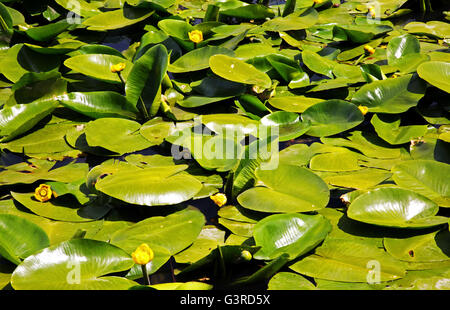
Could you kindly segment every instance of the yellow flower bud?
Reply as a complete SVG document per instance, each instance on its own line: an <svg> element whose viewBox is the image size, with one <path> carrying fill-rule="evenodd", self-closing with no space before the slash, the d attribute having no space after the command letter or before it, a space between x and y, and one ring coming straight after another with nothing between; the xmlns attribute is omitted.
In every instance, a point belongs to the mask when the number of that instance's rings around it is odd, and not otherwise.
<svg viewBox="0 0 450 310"><path fill-rule="evenodd" d="M371 53L371 55L375 53L375 49L369 45L365 45L364 48L365 52L366 50L370 55Z"/></svg>
<svg viewBox="0 0 450 310"><path fill-rule="evenodd" d="M375 18L376 15L374 7L370 7L369 9L369 13L373 19L374 18Z"/></svg>
<svg viewBox="0 0 450 310"><path fill-rule="evenodd" d="M241 258L246 261L250 261L252 259L252 255L249 251L245 250L241 252Z"/></svg>
<svg viewBox="0 0 450 310"><path fill-rule="evenodd" d="M212 196L210 196L210 198L217 206L221 207L227 203L227 198L225 194L219 193Z"/></svg>
<svg viewBox="0 0 450 310"><path fill-rule="evenodd" d="M51 199L52 195L52 193L51 186L45 184L41 184L40 186L35 189L35 193L34 196L37 200L41 202L45 202Z"/></svg>
<svg viewBox="0 0 450 310"><path fill-rule="evenodd" d="M152 250L148 245L144 243L139 246L132 254L132 258L135 263L141 265L145 265L152 261L154 257L154 254Z"/></svg>
<svg viewBox="0 0 450 310"><path fill-rule="evenodd" d="M124 70L126 67L126 63L119 63L115 65L112 65L111 68L111 72L114 73L120 72Z"/></svg>
<svg viewBox="0 0 450 310"><path fill-rule="evenodd" d="M203 35L202 31L196 30L189 32L188 35L190 40L195 43L199 43L203 41Z"/></svg>
<svg viewBox="0 0 450 310"><path fill-rule="evenodd" d="M364 116L365 115L366 115L369 109L367 106L358 106L358 108Z"/></svg>
<svg viewBox="0 0 450 310"><path fill-rule="evenodd" d="M316 4L320 4L324 1L322 0L314 0L312 1Z"/></svg>

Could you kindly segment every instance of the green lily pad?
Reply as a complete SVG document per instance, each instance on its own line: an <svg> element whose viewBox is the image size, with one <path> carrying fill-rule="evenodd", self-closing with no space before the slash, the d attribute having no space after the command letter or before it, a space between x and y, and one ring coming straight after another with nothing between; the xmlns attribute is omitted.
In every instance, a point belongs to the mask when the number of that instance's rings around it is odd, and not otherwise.
<svg viewBox="0 0 450 310"><path fill-rule="evenodd" d="M437 261L441 262L450 260L450 231L439 231L428 234L415 236L407 238L384 238L384 246L388 252L394 257L403 261L418 262L433 262Z"/></svg>
<svg viewBox="0 0 450 310"><path fill-rule="evenodd" d="M15 83L15 82L19 81L22 76L29 72L35 72L37 73L53 71L59 67L61 61L61 57L49 57L46 55L36 52L20 43L13 46L7 50L5 56L0 58L0 72L9 80Z"/></svg>
<svg viewBox="0 0 450 310"><path fill-rule="evenodd" d="M370 191L357 197L350 205L347 212L348 217L358 221L383 226L405 228L421 228L430 227L447 223L448 218L436 215L439 209L437 204L425 197L412 191L399 188L379 188Z"/></svg>
<svg viewBox="0 0 450 310"><path fill-rule="evenodd" d="M419 100L424 96L426 85L415 75L406 75L394 79L390 79L375 81L362 87L353 95L352 100L355 104L366 106L369 108L369 112L389 113L393 114L405 112L412 107L416 106Z"/></svg>
<svg viewBox="0 0 450 310"><path fill-rule="evenodd" d="M73 182L85 177L88 173L89 167L87 164L79 163L71 164L60 167L55 167L55 163L56 162L36 159L30 159L28 164L24 162L18 164L9 166L5 171L0 172L0 185L23 184L31 184L37 181L42 180L65 182Z"/></svg>
<svg viewBox="0 0 450 310"><path fill-rule="evenodd" d="M322 142L329 145L341 146L357 150L368 157L385 159L396 158L400 157L400 148L391 146L375 134L368 132L356 131L352 131L349 136L344 139L342 138L321 138Z"/></svg>
<svg viewBox="0 0 450 310"><path fill-rule="evenodd" d="M316 155L312 157L309 165L312 170L325 171L337 172L338 171L351 171L360 170L361 168L358 164L358 158L357 153L346 150L348 149L343 149L342 151L330 153L325 153Z"/></svg>
<svg viewBox="0 0 450 310"><path fill-rule="evenodd" d="M279 272L273 276L270 280L268 284L268 290L315 290L316 288L313 283L308 280L302 276L298 274L289 272Z"/></svg>
<svg viewBox="0 0 450 310"><path fill-rule="evenodd" d="M164 283L147 286L150 288L158 290L184 290L182 291L190 290L188 291L195 290L209 290L213 289L213 286L209 284L200 282L196 282L192 281L192 282L181 283L177 282L171 283Z"/></svg>
<svg viewBox="0 0 450 310"><path fill-rule="evenodd" d="M334 99L332 100L323 101L312 106L305 110L302 114L303 121L310 121L311 127L307 132L308 135L320 137L330 136L347 130L357 126L364 121L364 116L355 105L342 100Z"/></svg>
<svg viewBox="0 0 450 310"><path fill-rule="evenodd" d="M400 126L401 118L397 115L379 115L377 114L372 117L371 122L378 136L392 145L396 145L401 144L408 143L412 140L424 136L427 130L427 125L420 125Z"/></svg>
<svg viewBox="0 0 450 310"><path fill-rule="evenodd" d="M13 152L20 153L22 152L31 157L39 158L41 154L46 153L45 158L50 158L57 159L59 155L66 156L76 156L82 152L76 150L66 143L64 136L68 133L76 129L77 124L67 123L56 123L54 124L48 124L42 128L34 131L26 135L6 143L0 143L0 148L5 148ZM10 179L11 182L14 179Z"/></svg>
<svg viewBox="0 0 450 310"><path fill-rule="evenodd" d="M55 0L55 2L64 8L70 11L73 10L80 9L76 13L84 17L90 17L98 14L101 12L95 4L93 3L88 2L84 0L80 0L78 3L79 7L73 5L73 3L69 0Z"/></svg>
<svg viewBox="0 0 450 310"><path fill-rule="evenodd" d="M240 18L247 19L262 19L275 17L273 11L269 8L263 5L259 4L246 4L235 8L225 9L220 11L221 16L222 15Z"/></svg>
<svg viewBox="0 0 450 310"><path fill-rule="evenodd" d="M45 249L25 259L15 270L11 278L11 283L14 289L19 290L37 290L46 289L69 290L78 290L95 289L99 290L112 289L127 289L137 284L130 280L117 276L107 276L107 275L130 269L134 263L130 256L118 247L104 242L94 240L82 239L75 239L58 244Z"/></svg>
<svg viewBox="0 0 450 310"><path fill-rule="evenodd" d="M313 98L302 96L275 96L268 100L271 105L276 108L284 111L291 112L303 113L307 109L312 106L320 102L325 101L318 98Z"/></svg>
<svg viewBox="0 0 450 310"><path fill-rule="evenodd" d="M124 9L115 10L101 13L93 16L83 21L83 25L87 26L89 30L98 31L102 31L113 30L123 28L134 24L144 20L151 16L155 12L148 9L139 9L125 6Z"/></svg>
<svg viewBox="0 0 450 310"><path fill-rule="evenodd" d="M267 217L256 224L253 234L255 240L255 244L262 247L254 256L257 259L273 259L285 253L288 254L291 260L308 252L318 245L327 235L331 228L331 226L327 219L320 215L288 214L282 214L278 215L272 215Z"/></svg>
<svg viewBox="0 0 450 310"><path fill-rule="evenodd" d="M391 170L393 174L393 178L397 185L420 194L432 200L441 206L446 207L450 207L450 186L446 176L450 173L450 168L448 164L442 163L432 160L415 160L413 161L408 161L397 164Z"/></svg>
<svg viewBox="0 0 450 310"><path fill-rule="evenodd" d="M401 262L393 258L383 250L371 244L358 240L354 240L327 238L323 244L315 250L315 254L308 256L288 267L294 271L304 275L320 279L345 282L381 282L399 279L405 276L406 272ZM378 280L375 269L378 265Z"/></svg>
<svg viewBox="0 0 450 310"><path fill-rule="evenodd" d="M271 126L277 127L279 131L279 137L280 141L285 141L297 138L302 135L308 131L310 127L308 122L302 122L299 115L295 113L283 111L277 111L262 118L260 121L263 125L270 127Z"/></svg>
<svg viewBox="0 0 450 310"><path fill-rule="evenodd" d="M85 131L87 144L92 147L101 147L119 154L129 153L147 148L151 146L151 143L141 135L139 131L141 127L141 125L135 121L116 118L103 118L87 123ZM104 138L108 136L108 140Z"/></svg>
<svg viewBox="0 0 450 310"><path fill-rule="evenodd" d="M140 129L140 134L154 145L160 145L164 140L171 132L174 128L175 125L171 122L163 121L161 117L157 117L142 125Z"/></svg>
<svg viewBox="0 0 450 310"><path fill-rule="evenodd" d="M5 214L0 214L0 228L1 232L0 239L0 255L17 265L21 263L21 259L24 259L38 251L49 246L49 239L46 233L37 225L25 219L15 215Z"/></svg>
<svg viewBox="0 0 450 310"><path fill-rule="evenodd" d="M222 55L226 55L231 57L234 56L234 52L226 48L213 46L206 46L201 48L193 50L187 53L179 58L169 66L168 71L175 73L180 73L196 71L206 69L210 67L209 61L210 57L218 54Z"/></svg>
<svg viewBox="0 0 450 310"><path fill-rule="evenodd" d="M430 21L426 23L418 22L411 22L407 24L403 29L407 30L409 33L431 35L429 36L440 38L449 38L450 28L447 23L440 21Z"/></svg>
<svg viewBox="0 0 450 310"><path fill-rule="evenodd" d="M0 136L4 137L0 140L4 142L12 139L26 132L35 126L40 121L51 113L56 107L58 103L54 100L37 100L28 104L19 104L12 106L8 106L0 110Z"/></svg>
<svg viewBox="0 0 450 310"><path fill-rule="evenodd" d="M57 22L42 26L34 27L27 29L25 32L29 37L36 41L40 41L43 42L52 40L55 37L66 30L66 29L70 27L70 25L66 20L62 20Z"/></svg>
<svg viewBox="0 0 450 310"><path fill-rule="evenodd" d="M111 65L116 65L120 63L125 63L126 65L125 69L121 73L122 76L125 82L132 68L133 64L129 61L120 57L114 55L102 54L84 54L71 57L64 62L64 65L71 69L75 71L94 78L99 79L106 82L115 83L122 83L117 73L111 73Z"/></svg>
<svg viewBox="0 0 450 310"><path fill-rule="evenodd" d="M341 172L327 176L323 176L324 181L331 185L336 186L349 188L360 189L368 189L373 187L381 183L391 177L392 175L391 173L378 169L369 168L365 168L357 171L347 172Z"/></svg>
<svg viewBox="0 0 450 310"><path fill-rule="evenodd" d="M323 57L316 53L306 50L302 52L302 59L305 65L312 71L326 76L330 78L333 78L333 70L337 63L325 57Z"/></svg>
<svg viewBox="0 0 450 310"><path fill-rule="evenodd" d="M189 175L175 174L180 171L187 168L187 166L178 166L147 168L139 170L129 169L119 171L100 180L95 184L96 189L108 195L129 203L148 206L168 205L177 204L186 201L192 198L201 190L202 186L201 182Z"/></svg>
<svg viewBox="0 0 450 310"><path fill-rule="evenodd" d="M113 117L136 119L138 111L135 106L129 104L125 97L115 92L91 92L87 93L77 92L66 94L58 97L58 101L65 106L75 111L92 118Z"/></svg>
<svg viewBox="0 0 450 310"><path fill-rule="evenodd" d="M212 114L208 115L203 115L200 122L213 131L219 134L224 133L228 130L234 131L238 136L250 134L256 136L258 135L258 122L244 116L235 114Z"/></svg>
<svg viewBox="0 0 450 310"><path fill-rule="evenodd" d="M239 83L254 85L259 86L263 88L270 88L272 82L267 74L255 68L255 67L240 60L229 56L223 55L214 55L209 58L209 64L212 71L219 76L227 80Z"/></svg>
<svg viewBox="0 0 450 310"><path fill-rule="evenodd" d="M165 217L156 216L146 219L135 224L117 231L111 237L111 243L123 249L129 253L133 252L137 247L143 243L147 243L150 247L157 246L167 249L170 255L173 255L188 247L197 238L205 223L205 219L202 213L197 210L191 210L187 209L182 211L177 212Z"/></svg>
<svg viewBox="0 0 450 310"><path fill-rule="evenodd" d="M315 9L309 9L309 10L297 12L294 12L288 15L281 17L277 17L265 22L262 26L265 31L288 31L305 29L310 27L314 25L317 21L319 14Z"/></svg>
<svg viewBox="0 0 450 310"><path fill-rule="evenodd" d="M420 53L420 43L418 39L414 36L409 34L405 34L394 38L390 40L386 50L386 54L389 66L390 65L396 66L402 69L409 62L418 54Z"/></svg>
<svg viewBox="0 0 450 310"><path fill-rule="evenodd" d="M261 170L260 168L256 170L256 176L262 186L253 187L240 194L237 199L242 206L248 209L265 212L279 213L298 212L306 212L316 210L323 208L327 205L329 198L329 192L328 187L322 179L306 168L283 164L280 164L276 170Z"/></svg>
<svg viewBox="0 0 450 310"><path fill-rule="evenodd" d="M105 215L110 209L109 207L105 205L100 206L90 205L82 206L79 202L73 199L54 198L46 202L40 202L34 198L34 193L20 193L10 192L14 199L31 211L36 214L54 220L70 222L87 222L99 219Z"/></svg>
<svg viewBox="0 0 450 310"><path fill-rule="evenodd" d="M449 81L450 71L450 64L445 62L435 61L429 61L431 62L426 62L422 64L417 68L417 72L421 78L428 82L432 85L437 87L447 92L450 92L450 85Z"/></svg>

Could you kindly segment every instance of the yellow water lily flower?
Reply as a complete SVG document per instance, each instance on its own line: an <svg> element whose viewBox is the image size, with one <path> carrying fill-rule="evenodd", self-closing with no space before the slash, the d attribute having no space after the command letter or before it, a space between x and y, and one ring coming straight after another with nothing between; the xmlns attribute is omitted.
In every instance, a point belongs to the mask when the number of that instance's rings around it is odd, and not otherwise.
<svg viewBox="0 0 450 310"><path fill-rule="evenodd" d="M210 196L210 198L217 206L221 207L227 203L227 199L226 195L221 193L217 193L217 194Z"/></svg>
<svg viewBox="0 0 450 310"><path fill-rule="evenodd" d="M194 42L195 43L199 43L203 41L203 35L202 31L198 30L194 30L188 33L188 34L190 41Z"/></svg>
<svg viewBox="0 0 450 310"><path fill-rule="evenodd" d="M365 115L366 115L369 109L367 106L358 106L358 108L364 116Z"/></svg>
<svg viewBox="0 0 450 310"><path fill-rule="evenodd" d="M374 7L370 7L369 9L369 13L373 19L374 17L375 19L376 13L375 12L375 8Z"/></svg>
<svg viewBox="0 0 450 310"><path fill-rule="evenodd" d="M375 53L375 49L369 45L365 45L364 48L365 52L366 50L370 55L371 53L371 55Z"/></svg>
<svg viewBox="0 0 450 310"><path fill-rule="evenodd" d="M111 68L111 72L114 73L120 72L124 70L126 67L126 63L119 63L115 65L112 65Z"/></svg>
<svg viewBox="0 0 450 310"><path fill-rule="evenodd" d="M39 185L35 190L35 192L34 196L37 200L41 202L45 202L50 200L52 196L52 193L51 186L45 184L44 184Z"/></svg>
<svg viewBox="0 0 450 310"><path fill-rule="evenodd" d="M320 4L324 1L322 0L314 0L312 1L316 4Z"/></svg>
<svg viewBox="0 0 450 310"><path fill-rule="evenodd" d="M147 244L143 243L132 253L132 258L135 263L141 265L145 265L152 261L154 257L154 254L152 250Z"/></svg>

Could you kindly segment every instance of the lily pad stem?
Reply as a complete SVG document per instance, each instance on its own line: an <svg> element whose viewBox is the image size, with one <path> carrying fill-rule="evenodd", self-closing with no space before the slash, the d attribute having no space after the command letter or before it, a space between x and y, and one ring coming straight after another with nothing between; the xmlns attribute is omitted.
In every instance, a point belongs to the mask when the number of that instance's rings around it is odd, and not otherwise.
<svg viewBox="0 0 450 310"><path fill-rule="evenodd" d="M148 265L141 265L142 273L143 273L144 283L147 285L151 285L150 277L149 276L147 271L147 267L146 266Z"/></svg>
<svg viewBox="0 0 450 310"><path fill-rule="evenodd" d="M169 262L171 273L173 283L174 282L176 282L175 274L174 272L173 263L174 259L172 256Z"/></svg>
<svg viewBox="0 0 450 310"><path fill-rule="evenodd" d="M355 66L359 64L359 63L365 56L365 54L362 54L355 62L354 64Z"/></svg>

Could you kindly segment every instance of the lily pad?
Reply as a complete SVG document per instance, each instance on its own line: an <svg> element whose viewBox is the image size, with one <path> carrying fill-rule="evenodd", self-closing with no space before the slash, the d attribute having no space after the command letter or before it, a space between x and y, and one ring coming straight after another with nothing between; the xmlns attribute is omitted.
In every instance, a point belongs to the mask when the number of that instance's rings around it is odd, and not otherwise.
<svg viewBox="0 0 450 310"><path fill-rule="evenodd" d="M72 222L87 222L99 219L105 215L110 209L108 206L97 206L93 205L89 206L83 206L73 199L52 199L51 201L43 202L38 201L34 198L34 194L10 192L14 199L31 211L36 214L54 220Z"/></svg>
<svg viewBox="0 0 450 310"><path fill-rule="evenodd" d="M227 80L240 83L254 85L259 86L263 88L270 88L272 83L268 75L260 71L253 66L244 62L240 60L229 56L223 55L215 55L210 57L209 62L210 67L213 72L219 76Z"/></svg>
<svg viewBox="0 0 450 310"><path fill-rule="evenodd" d="M11 278L11 283L14 289L19 290L39 290L46 289L69 290L104 289L127 289L137 284L127 279L121 277L108 275L129 269L133 266L133 261L129 255L119 248L113 245L100 241L84 239L75 239L58 244L47 248L25 259L15 270Z"/></svg>
<svg viewBox="0 0 450 310"><path fill-rule="evenodd" d="M406 75L393 79L375 81L360 88L352 97L352 102L359 105L367 106L370 112L389 113L393 114L405 112L412 107L416 106L419 100L424 96L426 85L415 75Z"/></svg>
<svg viewBox="0 0 450 310"><path fill-rule="evenodd" d="M111 243L120 247L129 253L133 252L141 243L146 243L151 247L154 245L167 249L170 255L173 255L188 247L197 237L201 231L205 223L205 219L201 212L187 209L172 214L166 217L159 217L157 216L146 219L135 224L117 231L111 237ZM183 231L182 235L179 231Z"/></svg>
<svg viewBox="0 0 450 310"><path fill-rule="evenodd" d="M115 92L91 92L87 93L75 92L58 97L58 101L65 106L87 116L94 118L111 117L118 117L135 119L138 112L135 106L129 104L125 97Z"/></svg>
<svg viewBox="0 0 450 310"><path fill-rule="evenodd" d="M2 256L15 264L20 264L21 260L38 251L49 246L49 239L46 233L37 225L25 219L15 215L5 214L0 214L0 228L1 232L0 243L0 256Z"/></svg>
<svg viewBox="0 0 450 310"><path fill-rule="evenodd" d="M392 168L393 178L397 185L418 193L432 200L441 206L446 207L450 207L450 186L446 176L450 173L450 168L448 164L438 162L431 160L416 160L412 161L408 161L397 164Z"/></svg>
<svg viewBox="0 0 450 310"><path fill-rule="evenodd" d="M329 192L328 187L322 179L306 168L284 164L280 164L276 170L261 170L261 168L256 170L256 176L263 186L259 186L251 188L240 194L237 199L240 204L245 208L258 211L275 213L306 212L316 210L323 208L327 205L329 198Z"/></svg>
<svg viewBox="0 0 450 310"><path fill-rule="evenodd" d="M414 262L432 262L437 261L441 262L450 260L450 231L439 231L428 234L415 236L407 238L384 238L384 245L388 253L400 260Z"/></svg>
<svg viewBox="0 0 450 310"><path fill-rule="evenodd" d="M147 148L151 146L151 143L141 135L139 131L141 126L140 124L134 121L130 120L115 118L101 118L87 124L85 131L87 144L92 147L101 147L119 154L129 153ZM109 139L105 139L106 135Z"/></svg>
<svg viewBox="0 0 450 310"><path fill-rule="evenodd" d="M210 46L207 46L194 50L186 54L179 58L173 63L168 68L169 72L178 73L189 72L202 70L210 67L209 61L210 57L218 54L230 56L230 57L234 56L234 52L226 48L220 47Z"/></svg>
<svg viewBox="0 0 450 310"><path fill-rule="evenodd" d="M372 117L371 122L373 126L379 137L386 141L392 145L404 144L409 142L420 137L424 136L427 130L427 125L418 125L400 126L401 120L400 116L394 115L379 115L377 114Z"/></svg>
<svg viewBox="0 0 450 310"><path fill-rule="evenodd" d="M290 266L290 269L303 275L321 279L345 282L381 282L399 279L405 276L406 271L400 262L396 260L383 250L374 246L358 240L334 239L335 238L327 239L320 247L316 248L315 253L304 258ZM378 273L373 269L378 267ZM377 273L379 278L374 278Z"/></svg>
<svg viewBox="0 0 450 310"><path fill-rule="evenodd" d="M281 110L289 112L293 112L302 113L307 109L312 106L320 102L325 101L318 98L314 98L302 96L276 96L269 99L269 103L274 107Z"/></svg>
<svg viewBox="0 0 450 310"><path fill-rule="evenodd" d="M123 28L134 24L144 20L152 15L155 12L148 9L139 9L128 6L123 9L115 10L101 13L93 16L83 21L83 25L87 26L89 30L98 31L102 31L113 30Z"/></svg>
<svg viewBox="0 0 450 310"><path fill-rule="evenodd" d="M319 244L327 235L331 228L331 226L327 219L320 215L286 214L272 215L267 217L256 224L254 229L253 236L255 240L255 244L262 247L254 256L257 259L273 259L285 253L289 254L291 260L308 252Z"/></svg>
<svg viewBox="0 0 450 310"><path fill-rule="evenodd" d="M430 227L443 224L447 222L447 217L436 216L439 209L437 204L425 197L412 191L399 188L379 188L370 191L357 197L350 205L347 212L348 217L363 222L383 226L405 228L421 228Z"/></svg>
<svg viewBox="0 0 450 310"><path fill-rule="evenodd" d="M260 121L263 125L270 127L271 126L277 127L279 131L279 137L280 141L285 141L297 138L302 135L308 131L310 127L308 122L301 122L298 114L290 112L282 111L278 111L273 113L262 118Z"/></svg>
<svg viewBox="0 0 450 310"><path fill-rule="evenodd" d="M311 127L307 132L308 135L319 137L330 136L347 130L357 126L364 121L364 116L355 105L342 100L338 100L334 99L320 102L310 107L303 112L301 116L303 121L310 121Z"/></svg>
<svg viewBox="0 0 450 310"><path fill-rule="evenodd" d="M450 64L445 62L434 61L430 61L422 64L417 68L417 72L420 77L432 85L437 87L447 92L450 92L450 85L449 81L450 73Z"/></svg>
<svg viewBox="0 0 450 310"><path fill-rule="evenodd" d="M120 63L125 63L126 65L125 69L121 73L122 76L125 82L131 70L133 65L130 61L114 55L102 54L84 54L71 57L64 62L64 65L71 69L75 71L94 78L104 81L112 83L121 83L119 76L115 73L111 73L111 66L116 65Z"/></svg>
<svg viewBox="0 0 450 310"><path fill-rule="evenodd" d="M192 198L201 190L202 186L201 182L189 175L175 174L186 167L172 167L160 167L137 170L127 170L119 171L100 180L95 185L96 189L108 195L129 203L148 206L168 205L177 204Z"/></svg>
<svg viewBox="0 0 450 310"><path fill-rule="evenodd" d="M308 280L302 276L298 274L289 272L280 272L271 278L268 284L268 290L315 290L316 288L313 283Z"/></svg>

